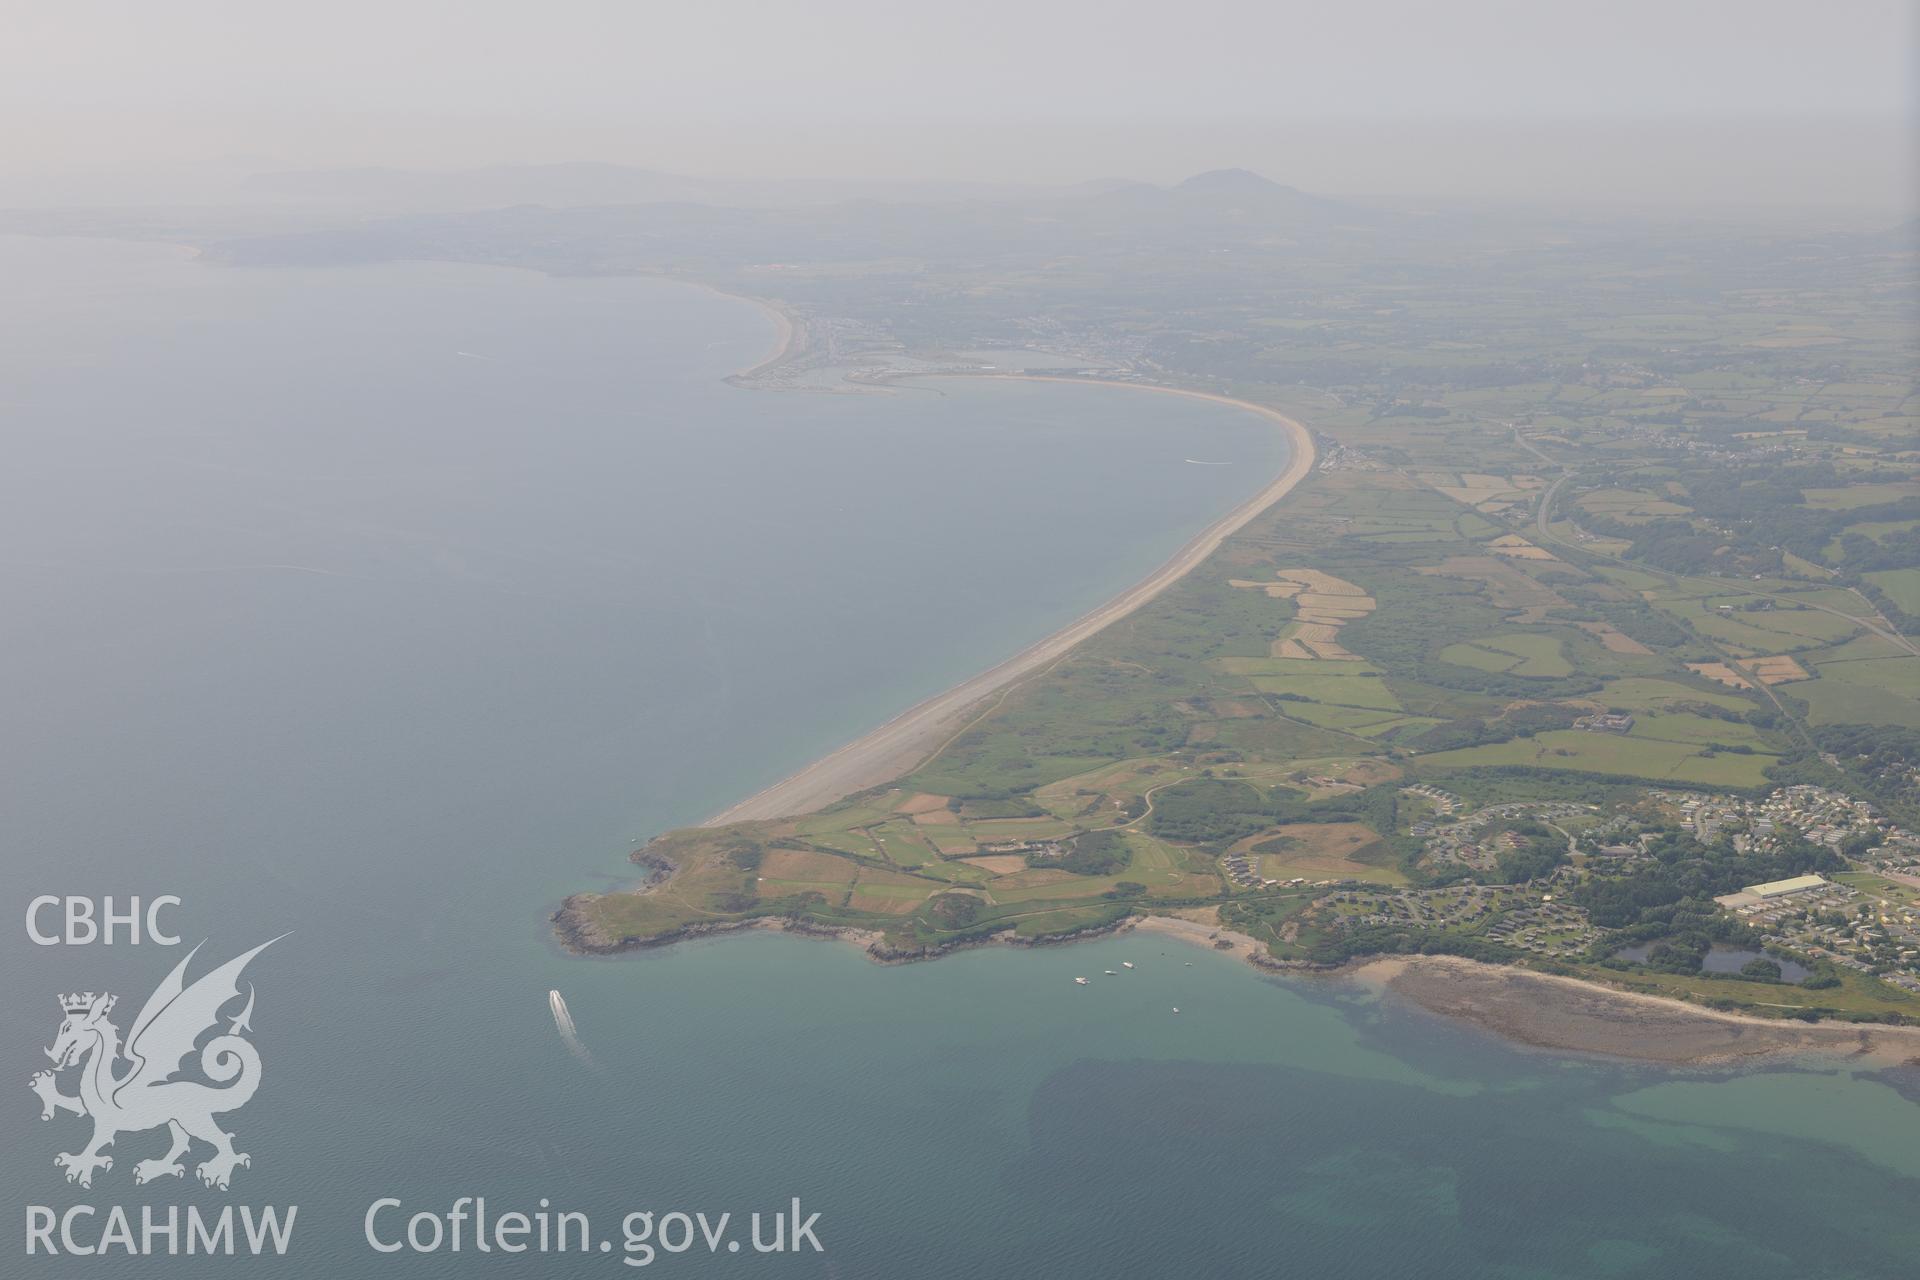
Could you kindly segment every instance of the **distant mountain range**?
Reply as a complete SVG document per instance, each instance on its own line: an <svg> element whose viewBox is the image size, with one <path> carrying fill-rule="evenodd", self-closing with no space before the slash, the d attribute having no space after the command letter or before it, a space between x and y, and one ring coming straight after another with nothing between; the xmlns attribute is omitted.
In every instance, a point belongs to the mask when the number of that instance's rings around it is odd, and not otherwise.
<svg viewBox="0 0 1920 1280"><path fill-rule="evenodd" d="M290 234L218 238L210 254L232 262L333 262L435 257L483 261L521 261L536 246L547 269L586 272L699 256L715 262L855 261L944 262L994 259L1037 263L1122 249L1169 253L1314 244L1351 234L1377 236L1402 223L1395 215L1306 193L1240 168L1203 173L1171 186L1119 180L1052 187L957 184L715 181L607 165L515 166L432 174L382 169L263 176L281 195L353 219Z"/></svg>
<svg viewBox="0 0 1920 1280"><path fill-rule="evenodd" d="M623 165L584 163L505 165L442 171L371 167L262 173L247 180L248 191L261 196L313 202L380 206L398 211L448 211L534 204L555 207L681 203L734 207L791 207L865 201L894 203L1003 202L1094 195L1139 184L1117 179L1062 186L966 182L877 181L822 179L721 179L694 177Z"/></svg>
<svg viewBox="0 0 1920 1280"><path fill-rule="evenodd" d="M969 202L1061 206L1109 205L1132 216L1158 209L1171 213L1210 207L1261 215L1328 216L1348 207L1273 181L1246 169L1221 169L1198 174L1170 187L1120 178L1061 185L808 179L751 180L700 178L614 164L570 163L539 165L507 165L448 171L370 168L278 172L257 175L247 182L251 193L272 199L372 207L387 212L451 212L533 205L558 208L660 204L686 204L738 208L793 208L867 202L890 204L949 204Z"/></svg>
<svg viewBox="0 0 1920 1280"><path fill-rule="evenodd" d="M1279 226L1312 224L1366 217L1364 208L1299 190L1245 169L1231 168L1202 172L1167 188L1139 182L1122 185L1081 197L1088 203L1125 204L1132 215L1150 215L1158 210L1163 217L1256 221Z"/></svg>
<svg viewBox="0 0 1920 1280"><path fill-rule="evenodd" d="M1229 168L1204 172L1188 178L1177 185L1175 190L1188 194L1211 195L1219 194L1232 195L1236 194L1262 197L1274 194L1303 194L1294 189L1275 182L1249 170L1238 168Z"/></svg>

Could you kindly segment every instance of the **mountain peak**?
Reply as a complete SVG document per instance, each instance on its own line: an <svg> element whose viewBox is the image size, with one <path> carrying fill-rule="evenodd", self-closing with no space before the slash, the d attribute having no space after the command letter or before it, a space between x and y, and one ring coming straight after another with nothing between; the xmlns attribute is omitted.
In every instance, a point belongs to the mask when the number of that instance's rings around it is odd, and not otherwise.
<svg viewBox="0 0 1920 1280"><path fill-rule="evenodd" d="M1188 178L1177 185L1176 190L1196 192L1279 192L1286 188L1250 170L1242 168L1225 168L1200 173Z"/></svg>

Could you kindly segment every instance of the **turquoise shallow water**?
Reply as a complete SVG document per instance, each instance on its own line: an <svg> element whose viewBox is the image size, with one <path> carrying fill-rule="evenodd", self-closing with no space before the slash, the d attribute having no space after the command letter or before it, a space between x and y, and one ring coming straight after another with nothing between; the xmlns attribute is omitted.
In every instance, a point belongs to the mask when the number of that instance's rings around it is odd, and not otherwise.
<svg viewBox="0 0 1920 1280"><path fill-rule="evenodd" d="M264 1088L230 1123L255 1157L229 1197L177 1182L133 1188L126 1166L158 1145L138 1137L88 1194L61 1183L50 1158L80 1139L76 1120L43 1125L25 1088L0 1109L0 1194L16 1224L29 1204L299 1204L289 1275L621 1274L620 1257L377 1256L361 1241L360 1215L380 1195L439 1209L461 1195L589 1210L605 1236L625 1210L819 1210L824 1256L661 1256L668 1272L824 1276L1890 1276L1910 1273L1920 1116L1907 1080L1779 1068L1722 1080L1535 1056L1329 983L1282 984L1210 953L1149 936L880 969L846 946L756 933L606 962L559 955L542 920L561 893L625 878L624 840L705 814L1109 597L1279 468L1282 444L1248 415L1121 391L1026 384L950 385L895 397L755 396L718 380L765 353L772 325L744 304L653 281L571 280L434 264L345 271L218 272L151 246L0 240L13 291L0 307L0 374L11 464L1 471L0 817L10 918L33 893L181 894L180 927L219 958L292 928L255 966ZM23 1082L56 1027L56 991L112 988L133 1006L177 955L161 948L35 948L15 923L0 934L8 1068ZM36 1272L207 1274L199 1261L32 1261ZM591 1064L570 1055L548 1014L547 989L564 990Z"/></svg>

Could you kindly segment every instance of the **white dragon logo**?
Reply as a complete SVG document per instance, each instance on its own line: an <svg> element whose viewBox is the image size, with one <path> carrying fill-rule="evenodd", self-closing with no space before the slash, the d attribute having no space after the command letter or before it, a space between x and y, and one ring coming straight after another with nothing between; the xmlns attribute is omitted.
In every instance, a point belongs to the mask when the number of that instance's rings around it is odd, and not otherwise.
<svg viewBox="0 0 1920 1280"><path fill-rule="evenodd" d="M95 1170L110 1170L113 1162L103 1151L120 1134L167 1126L172 1146L161 1158L140 1160L133 1166L136 1184L186 1172L180 1160L195 1138L212 1146L215 1154L197 1166L196 1174L205 1185L226 1190L236 1167L250 1165L250 1156L233 1148L231 1135L214 1122L214 1115L236 1111L250 1100L259 1085L261 1066L257 1050L241 1033L249 1030L255 997L249 983L246 1004L224 1033L215 1035L199 1048L199 1067L212 1084L175 1078L205 1032L218 1029L221 1009L240 995L238 978L247 964L278 937L239 956L186 986L183 974L199 947L188 953L152 993L133 1023L123 1050L118 1029L108 1018L117 997L89 992L60 997L65 1017L52 1046L45 1050L55 1067L35 1074L29 1084L43 1101L42 1121L63 1110L94 1119L93 1136L82 1150L54 1156L69 1182L90 1188ZM59 1092L57 1073L80 1066L79 1094Z"/></svg>

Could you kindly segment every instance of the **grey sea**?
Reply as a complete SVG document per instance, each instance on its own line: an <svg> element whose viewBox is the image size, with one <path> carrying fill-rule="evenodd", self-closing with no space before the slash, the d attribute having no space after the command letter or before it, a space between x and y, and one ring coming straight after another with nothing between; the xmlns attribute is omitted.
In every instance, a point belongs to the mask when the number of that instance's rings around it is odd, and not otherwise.
<svg viewBox="0 0 1920 1280"><path fill-rule="evenodd" d="M1920 1090L1911 1077L1824 1063L1693 1074L1530 1053L1331 981L1280 982L1213 954L1149 935L1032 952L982 950L923 965L881 969L848 946L756 933L613 960L572 959L553 947L545 917L565 892L629 882L632 841L704 816L1071 619L1140 576L1283 464L1285 444L1251 414L1115 389L944 380L885 395L764 395L722 380L769 353L775 325L753 305L657 280L570 279L444 264L300 271L212 269L176 248L99 241L0 239L0 314L0 839L4 839L0 1006L0 1275L613 1276L639 1268L707 1277L1898 1277L1920 1261ZM132 1165L165 1147L162 1132L123 1135L91 1189L67 1184L53 1159L86 1139L79 1117L43 1121L28 1083L61 1021L60 992L114 991L122 1028L187 947L35 944L25 926L33 897L175 896L162 922L202 949L194 972L284 933L249 969L262 1087L227 1123L251 1158L226 1193L173 1177L135 1186ZM108 1213L297 1205L285 1256L208 1258L28 1251L37 1211L75 1224L75 1245L97 1244ZM462 1197L485 1197L488 1217L576 1210L592 1223L584 1252L475 1251L377 1250L366 1237L400 1244L416 1211L444 1216ZM790 1214L796 1198L822 1250L756 1251L749 1215ZM682 1250L676 1211L727 1226ZM559 1034L548 991L563 993L579 1043Z"/></svg>

